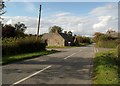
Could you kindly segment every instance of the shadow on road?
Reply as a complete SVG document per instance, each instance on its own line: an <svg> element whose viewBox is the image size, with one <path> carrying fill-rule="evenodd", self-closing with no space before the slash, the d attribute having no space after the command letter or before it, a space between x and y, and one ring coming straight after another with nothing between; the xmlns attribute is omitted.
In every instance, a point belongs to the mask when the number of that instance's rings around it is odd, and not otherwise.
<svg viewBox="0 0 120 86"><path fill-rule="evenodd" d="M16 63L18 66L18 64L20 65L24 64L22 65L52 65L52 67L37 75L38 76L31 77L37 80L35 81L37 84L41 84L41 81L38 80L41 80L45 82L50 81L48 80L53 80L57 78L62 79L69 78L83 80L90 80L91 78L92 68L91 70L92 66L91 68L92 64L92 60L94 59L90 58L81 58L73 57L66 60L58 58L54 58L56 57L52 58L48 58L50 59L46 61L39 61L33 60L27 61ZM38 70L37 68L36 70Z"/></svg>

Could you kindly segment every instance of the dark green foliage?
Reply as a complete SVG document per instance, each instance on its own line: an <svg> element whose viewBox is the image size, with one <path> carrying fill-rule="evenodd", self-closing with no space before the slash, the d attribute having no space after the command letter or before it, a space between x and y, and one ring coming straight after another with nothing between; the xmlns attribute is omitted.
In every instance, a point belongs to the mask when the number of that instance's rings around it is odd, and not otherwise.
<svg viewBox="0 0 120 86"><path fill-rule="evenodd" d="M91 41L89 37L81 36L76 36L76 38L79 44L80 43L91 43Z"/></svg>
<svg viewBox="0 0 120 86"><path fill-rule="evenodd" d="M91 41L89 37L83 37L83 43L91 43Z"/></svg>
<svg viewBox="0 0 120 86"><path fill-rule="evenodd" d="M15 24L16 31L19 32L24 33L27 27L26 28L25 24L18 22L19 23Z"/></svg>
<svg viewBox="0 0 120 86"><path fill-rule="evenodd" d="M36 40L35 37L27 37L25 38L18 38L20 39L16 38L7 38L3 39L2 44L2 52L3 56L12 55L26 53L34 52L39 51L45 50L46 46L46 44L42 42L41 41L40 39Z"/></svg>
<svg viewBox="0 0 120 86"><path fill-rule="evenodd" d="M3 38L7 37L7 38L11 37L15 37L16 33L15 28L13 26L9 25L4 25L6 26L2 27L2 36Z"/></svg>
<svg viewBox="0 0 120 86"><path fill-rule="evenodd" d="M50 32L56 33L54 32L62 33L62 29L63 30L61 27L57 26L53 26L49 28L50 30Z"/></svg>
<svg viewBox="0 0 120 86"><path fill-rule="evenodd" d="M24 31L25 31L27 27L26 28L25 24L18 22L18 23L14 25L16 26L8 25L2 26L2 36L3 38L8 37L6 38L15 37L24 37L25 36Z"/></svg>
<svg viewBox="0 0 120 86"><path fill-rule="evenodd" d="M72 36L73 33L70 31L68 31L68 35Z"/></svg>

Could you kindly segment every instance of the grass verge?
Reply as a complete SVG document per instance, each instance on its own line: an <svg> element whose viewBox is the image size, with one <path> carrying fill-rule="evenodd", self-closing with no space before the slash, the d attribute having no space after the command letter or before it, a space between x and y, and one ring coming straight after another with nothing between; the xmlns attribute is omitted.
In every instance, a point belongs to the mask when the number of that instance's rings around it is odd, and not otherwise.
<svg viewBox="0 0 120 86"><path fill-rule="evenodd" d="M47 46L47 48L69 48L78 47L90 45L90 43L79 43L79 46Z"/></svg>
<svg viewBox="0 0 120 86"><path fill-rule="evenodd" d="M48 46L45 48L49 48L47 49L52 48L69 48L78 47L76 46Z"/></svg>
<svg viewBox="0 0 120 86"><path fill-rule="evenodd" d="M79 46L85 46L90 45L90 43L79 43Z"/></svg>
<svg viewBox="0 0 120 86"><path fill-rule="evenodd" d="M115 53L115 50L111 50L109 51L96 53L94 60L94 67L93 80L93 84L119 84L119 79L118 74L119 76L118 69L119 69L117 63L117 57Z"/></svg>
<svg viewBox="0 0 120 86"><path fill-rule="evenodd" d="M21 61L27 59L35 58L36 57L50 54L57 52L59 51L52 50L50 51L43 51L30 53L22 54L17 55L9 56L2 57L2 59L1 64L4 65L10 63Z"/></svg>

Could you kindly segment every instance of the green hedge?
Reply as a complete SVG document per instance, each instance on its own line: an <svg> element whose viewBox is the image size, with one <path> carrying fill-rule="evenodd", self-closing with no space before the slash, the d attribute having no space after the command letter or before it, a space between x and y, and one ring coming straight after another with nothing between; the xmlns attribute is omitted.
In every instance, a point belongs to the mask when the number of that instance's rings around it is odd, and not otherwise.
<svg viewBox="0 0 120 86"><path fill-rule="evenodd" d="M117 50L118 59L120 62L120 44L118 45L116 50Z"/></svg>
<svg viewBox="0 0 120 86"><path fill-rule="evenodd" d="M118 44L117 40L110 40L106 41L99 41L95 44L99 47L106 48L116 48Z"/></svg>
<svg viewBox="0 0 120 86"><path fill-rule="evenodd" d="M3 56L12 55L20 54L33 52L45 50L46 46L47 45L40 40L41 39L36 40L35 37L28 37L24 38L7 38L3 39L2 44L2 54Z"/></svg>

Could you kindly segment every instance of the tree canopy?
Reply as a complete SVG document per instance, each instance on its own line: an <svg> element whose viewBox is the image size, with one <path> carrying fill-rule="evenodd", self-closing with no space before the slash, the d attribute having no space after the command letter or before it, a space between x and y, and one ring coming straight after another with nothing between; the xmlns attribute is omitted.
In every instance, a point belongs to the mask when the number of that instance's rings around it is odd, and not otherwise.
<svg viewBox="0 0 120 86"><path fill-rule="evenodd" d="M49 28L50 32L56 33L54 32L62 33L63 29L61 27L57 26L53 26Z"/></svg>
<svg viewBox="0 0 120 86"><path fill-rule="evenodd" d="M13 37L23 37L25 34L24 33L27 28L25 25L25 24L19 22L15 24L15 26L10 25L6 25L2 27L2 36L3 38L8 37L6 38Z"/></svg>
<svg viewBox="0 0 120 86"><path fill-rule="evenodd" d="M99 40L99 38L101 35L105 35L104 34L99 32L95 32L94 35L93 41L96 42L100 41Z"/></svg>
<svg viewBox="0 0 120 86"><path fill-rule="evenodd" d="M10 25L5 25L2 29L2 36L3 38L7 37L7 38L11 37L15 37L16 33L15 32L15 27L14 27Z"/></svg>
<svg viewBox="0 0 120 86"><path fill-rule="evenodd" d="M68 35L72 36L73 32L72 34L72 31L68 31Z"/></svg>
<svg viewBox="0 0 120 86"><path fill-rule="evenodd" d="M26 27L24 23L19 22L15 24L16 31L23 32L24 33L27 27Z"/></svg>

